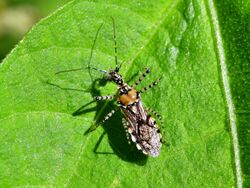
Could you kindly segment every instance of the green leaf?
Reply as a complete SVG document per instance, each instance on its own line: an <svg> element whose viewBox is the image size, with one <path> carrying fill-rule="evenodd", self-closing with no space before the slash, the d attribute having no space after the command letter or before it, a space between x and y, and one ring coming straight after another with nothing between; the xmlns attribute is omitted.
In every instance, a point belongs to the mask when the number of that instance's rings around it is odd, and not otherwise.
<svg viewBox="0 0 250 188"><path fill-rule="evenodd" d="M250 142L250 117L249 113L250 107L250 94L249 96L250 88L249 76L250 68L250 23L249 19L250 11L250 2L246 0L239 2L233 1L217 1L217 9L222 11L218 11L218 18L220 23L220 27L223 40L223 44L227 66L232 95L232 100L234 104L236 120L239 138L240 159L242 170L243 178L243 187L250 187L250 154L249 150ZM240 176L240 172L237 172L237 176Z"/></svg>
<svg viewBox="0 0 250 188"><path fill-rule="evenodd" d="M231 9L240 5L236 3L229 6L229 1L214 4L213 1L140 1L87 1L77 0L68 4L35 26L2 63L0 69L0 139L1 143L0 150L0 187L22 186L68 187L224 187L241 186L242 175L249 175L247 169L237 165L240 161L237 157L238 139L241 146L248 148L247 134L240 133L240 139L233 131L232 118L237 118L236 126L241 125L240 130L247 131L248 110L243 116L238 110L249 109L249 98L245 92L244 104L237 100L244 92L238 93L239 89L244 89L244 84L238 84L239 77L235 76L233 64L237 62L238 71L242 71L241 66L250 67L246 63L249 57L249 50L240 49L231 36L237 37L234 29L239 27L248 38L240 38L243 46L249 49L249 34L239 22L227 21ZM151 73L138 89L162 76L162 82L156 87L142 96L144 105L157 111L163 116L164 122L162 129L166 132L162 135L166 141L158 158L146 157L132 145L127 144L126 136L121 120L123 114L117 113L107 123L88 134L83 134L95 123L101 121L104 117L116 104L91 102L93 97L99 95L115 94L117 88L113 83L103 84L102 76L99 72L86 70L54 74L59 71L87 66L97 30L104 23L100 31L92 57L91 66L106 70L115 67L114 55L113 32L111 17L115 18L118 49L118 60L123 63L121 74L132 83L136 80L135 75L143 71L145 67L151 67ZM247 150L243 149L241 154L242 164L248 166L247 157ZM245 16L249 13L249 7L238 13L245 18L244 23L250 25ZM242 79L246 81L248 72L242 72Z"/></svg>

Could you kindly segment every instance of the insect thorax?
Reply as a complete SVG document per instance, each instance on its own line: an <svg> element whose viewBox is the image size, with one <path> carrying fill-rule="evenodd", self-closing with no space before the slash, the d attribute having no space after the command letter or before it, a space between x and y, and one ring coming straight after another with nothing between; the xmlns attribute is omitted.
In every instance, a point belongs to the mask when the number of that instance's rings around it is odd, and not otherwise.
<svg viewBox="0 0 250 188"><path fill-rule="evenodd" d="M118 93L119 91L119 96L118 100L122 105L127 106L132 104L136 102L137 102L138 97L138 93L137 91L126 84L122 85L124 86L119 87Z"/></svg>

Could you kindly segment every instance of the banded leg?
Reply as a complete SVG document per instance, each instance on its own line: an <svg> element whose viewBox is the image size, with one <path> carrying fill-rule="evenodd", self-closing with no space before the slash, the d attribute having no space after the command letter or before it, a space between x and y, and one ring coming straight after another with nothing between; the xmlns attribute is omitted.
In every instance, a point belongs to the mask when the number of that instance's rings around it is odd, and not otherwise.
<svg viewBox="0 0 250 188"><path fill-rule="evenodd" d="M106 115L102 121L97 124L93 124L85 133L85 135L88 134L88 133L93 131L97 128L102 124L112 117L112 115L118 110L112 110L111 112Z"/></svg>
<svg viewBox="0 0 250 188"><path fill-rule="evenodd" d="M150 69L149 68L145 68L145 70L141 76L140 75L139 79L131 86L134 87L140 84L147 75L148 74L150 73Z"/></svg>
<svg viewBox="0 0 250 188"><path fill-rule="evenodd" d="M142 93L146 92L147 90L155 86L159 83L161 79L157 79L157 80L153 82L149 85L140 90L139 92Z"/></svg>
<svg viewBox="0 0 250 188"><path fill-rule="evenodd" d="M129 127L129 123L124 117L123 120L122 120L124 128L125 128L127 140L129 145L130 143L131 145L131 141L137 144L136 145L136 146L138 150L142 150L141 146L138 144L136 140L137 140L135 136L134 135L135 133L133 132L135 132L132 127Z"/></svg>
<svg viewBox="0 0 250 188"><path fill-rule="evenodd" d="M163 121L161 115L157 112L151 109L147 108L145 108L147 112L151 113L154 117L158 117L157 118L160 122L161 125L163 125Z"/></svg>
<svg viewBox="0 0 250 188"><path fill-rule="evenodd" d="M128 130L128 127L129 125L125 118L123 118L122 121L122 123L124 127L126 133L126 137L129 144L131 144L130 137Z"/></svg>
<svg viewBox="0 0 250 188"><path fill-rule="evenodd" d="M150 113L156 117L157 117L157 118L160 122L160 126L158 127L162 129L160 130L159 128L158 131L161 135L161 141L162 143L166 143L166 141L165 141L163 137L162 139L162 135L165 135L165 130L163 126L163 121L161 115L157 112L151 109L147 108L146 107L146 111Z"/></svg>
<svg viewBox="0 0 250 188"><path fill-rule="evenodd" d="M108 100L112 100L114 97L114 95L110 95L106 96L95 96L94 99L98 101Z"/></svg>
<svg viewBox="0 0 250 188"><path fill-rule="evenodd" d="M97 124L102 124L106 122L106 121L112 117L112 115L118 110L110 110L112 111L108 113L100 123Z"/></svg>

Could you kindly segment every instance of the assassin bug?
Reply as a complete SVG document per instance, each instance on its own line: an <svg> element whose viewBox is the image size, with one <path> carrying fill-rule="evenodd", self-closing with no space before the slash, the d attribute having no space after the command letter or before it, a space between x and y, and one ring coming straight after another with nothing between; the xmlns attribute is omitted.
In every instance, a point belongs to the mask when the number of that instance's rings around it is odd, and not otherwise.
<svg viewBox="0 0 250 188"><path fill-rule="evenodd" d="M139 91L135 90L135 86L139 85L146 76L151 71L147 68L144 72L135 83L134 85L130 86L125 82L119 72L122 64L118 65L117 51L116 36L115 23L112 17L113 27L114 48L115 56L115 60L116 66L114 70L110 70L108 71L95 68L88 66L89 69L93 69L101 72L105 74L108 80L113 82L117 85L118 89L116 95L103 96L97 96L93 98L97 101L108 100L116 99L119 107L124 115L123 124L125 128L128 138L130 134L131 140L136 143L137 149L142 151L145 155L149 155L153 157L157 157L160 153L161 148L162 144L160 131L157 124L153 117L149 113L156 115L160 120L161 118L157 113L149 110L146 110L143 106L140 95L157 84L161 80L158 79L146 87ZM101 124L108 120L117 110L113 110L108 114L107 114L101 122L94 127L90 128L89 132L94 130ZM90 58L89 62L90 62L95 44L98 34L102 26L101 24L96 34L95 39L91 51ZM77 69L68 70L68 71L81 70L82 68ZM65 72L64 70L60 72Z"/></svg>

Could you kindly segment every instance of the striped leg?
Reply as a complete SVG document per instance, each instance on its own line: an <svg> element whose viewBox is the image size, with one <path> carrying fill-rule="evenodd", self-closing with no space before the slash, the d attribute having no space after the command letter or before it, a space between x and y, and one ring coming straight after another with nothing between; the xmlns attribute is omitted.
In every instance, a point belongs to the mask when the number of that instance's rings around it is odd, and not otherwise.
<svg viewBox="0 0 250 188"><path fill-rule="evenodd" d="M101 122L97 124L93 124L85 133L85 135L88 134L88 133L93 131L97 128L102 124L112 117L112 115L118 110L112 110L111 112L107 114Z"/></svg>
<svg viewBox="0 0 250 188"><path fill-rule="evenodd" d="M139 92L142 93L146 92L147 90L153 87L159 83L161 79L158 79L149 85L140 90Z"/></svg>
<svg viewBox="0 0 250 188"><path fill-rule="evenodd" d="M165 130L163 126L163 121L161 115L159 114L155 111L151 109L147 108L146 107L146 111L150 113L155 117L157 117L158 121L159 119L160 124L159 128L162 128L160 129L162 130L158 129L158 132L161 133L161 140L162 143L166 143L165 139L162 137L162 135L165 135ZM154 123L156 123L155 121Z"/></svg>
<svg viewBox="0 0 250 188"><path fill-rule="evenodd" d="M110 95L106 96L95 96L94 99L98 101L107 100L112 100L114 97L114 95Z"/></svg>
<svg viewBox="0 0 250 188"><path fill-rule="evenodd" d="M145 68L145 70L141 76L140 75L139 79L131 86L134 87L140 84L147 75L148 74L150 73L150 69L149 68Z"/></svg>
<svg viewBox="0 0 250 188"><path fill-rule="evenodd" d="M117 111L115 110L111 110L111 112L107 114L104 118L99 124L103 124L104 123L109 119L113 116L112 115Z"/></svg>
<svg viewBox="0 0 250 188"><path fill-rule="evenodd" d="M131 144L130 137L128 130L128 127L129 125L125 118L123 118L122 121L122 123L124 127L126 133L126 137L129 144Z"/></svg>
<svg viewBox="0 0 250 188"><path fill-rule="evenodd" d="M150 113L151 113L155 118L156 116L159 121L161 125L163 125L163 121L161 115L157 112L151 109L147 108L146 107L146 111Z"/></svg>

